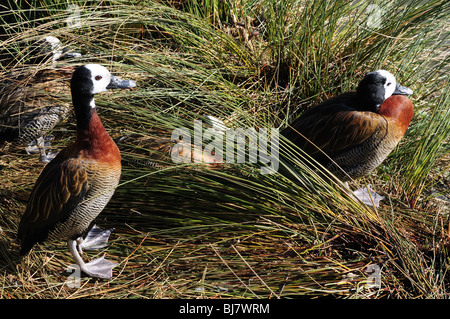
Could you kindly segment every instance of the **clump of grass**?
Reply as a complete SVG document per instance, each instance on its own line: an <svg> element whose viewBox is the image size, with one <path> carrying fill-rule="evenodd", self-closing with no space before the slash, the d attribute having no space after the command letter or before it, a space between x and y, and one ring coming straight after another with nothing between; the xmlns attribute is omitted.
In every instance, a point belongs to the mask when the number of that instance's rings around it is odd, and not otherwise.
<svg viewBox="0 0 450 319"><path fill-rule="evenodd" d="M437 81L445 88L449 80L441 71L448 59L442 55L446 38L442 31L449 5L444 1L414 2L400 1L393 8L388 1L379 3L376 13L363 1L261 1L211 2L182 1L175 4L147 1L124 3L111 1L94 4L76 1L80 12L79 26L67 25L67 19L73 12L60 2L49 3L36 17L23 15L30 8L19 8L7 14L17 18L3 26L11 36L2 42L2 47L18 54L12 63L2 64L3 73L26 62L27 57L20 45L49 33L60 37L64 44L82 52L82 58L57 64L61 66L94 62L104 64L114 73L138 81L138 89L126 92L113 92L97 97L96 102L104 124L121 149L124 167L121 183L111 202L96 222L116 228L112 244L105 252L108 258L119 262L114 278L107 282L84 278L78 289L67 288L63 271L71 261L62 242L41 245L21 261L17 259L14 233L29 190L41 166L33 159L17 154L2 155L3 171L12 182L1 187L2 221L0 275L5 297L99 298L220 297L270 298L308 296L325 296L368 298L393 297L447 297L445 225L448 217L410 206L409 198L429 186L425 183L430 170L447 150L443 144L448 138L448 95L435 89ZM193 130L193 121L209 114L222 119L228 127L282 127L311 105L337 93L353 89L364 72L384 67L394 72L403 84L410 86L418 93L412 98L418 113L433 114L428 120L418 116L402 144L380 170L401 171L402 175L387 182L402 189L400 196L393 192L385 194L390 198L377 210L361 205L352 198L342 183L325 173L319 174L307 165L307 156L282 139L280 149L299 165L294 169L281 163L279 174L262 175L258 166L247 164L225 164L219 167L192 163L177 165L170 158L171 133L177 126ZM72 119L55 129L56 147L62 147L73 139L75 126ZM381 290L367 287L369 265L378 265L382 271ZM384 181L376 175L368 178L389 190ZM29 171L30 162L34 168L26 178L17 172ZM406 165L399 167L399 158L409 158ZM377 13L380 21L366 22ZM31 1L30 10L39 8ZM416 136L427 136L417 143Z"/></svg>

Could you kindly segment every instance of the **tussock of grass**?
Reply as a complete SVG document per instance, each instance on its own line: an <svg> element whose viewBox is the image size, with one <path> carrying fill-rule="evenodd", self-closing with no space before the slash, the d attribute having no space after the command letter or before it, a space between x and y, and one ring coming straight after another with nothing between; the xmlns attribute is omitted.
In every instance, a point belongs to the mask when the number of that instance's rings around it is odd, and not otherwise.
<svg viewBox="0 0 450 319"><path fill-rule="evenodd" d="M36 11L33 0L25 7L0 15L0 23L10 36L1 39L1 76L20 70L29 57L26 44L46 34L57 35L68 48L84 53L81 59L58 62L57 67L95 62L105 65L115 74L138 81L137 89L100 95L95 100L104 124L121 149L124 167L121 183L109 205L95 223L103 227L114 227L111 245L102 252L88 253L88 259L102 254L118 263L112 280L106 281L83 277L79 288L68 288L64 271L72 261L63 242L40 244L28 255L19 260L15 233L30 190L42 167L37 158L24 155L20 149L9 145L0 156L3 180L0 190L0 296L6 298L285 298L327 296L346 298L415 298L448 297L447 255L448 239L448 212L430 204L432 192L441 185L448 185L448 166L442 166L448 156L449 120L448 93L448 3L444 1L400 1L394 5L387 1L378 5L381 24L368 27L369 5L362 1L210 1L130 2L106 1L92 4L79 1L80 25L76 28L67 27L67 3L52 2ZM390 69L402 84L412 87L416 116L401 144L372 176L350 183L351 188L369 183L388 198L378 210L366 207L349 196L345 186L333 177L313 171L304 153L282 140L280 149L299 165L294 170L281 162L279 174L262 175L258 166L247 164L202 165L196 164L175 165L170 158L171 134L174 128L185 127L193 131L193 121L209 114L222 119L228 127L283 127L306 108L335 94L354 89L363 73L380 68ZM74 138L75 123L71 117L54 130L56 149L60 149ZM370 288L368 265L381 268L381 289Z"/></svg>

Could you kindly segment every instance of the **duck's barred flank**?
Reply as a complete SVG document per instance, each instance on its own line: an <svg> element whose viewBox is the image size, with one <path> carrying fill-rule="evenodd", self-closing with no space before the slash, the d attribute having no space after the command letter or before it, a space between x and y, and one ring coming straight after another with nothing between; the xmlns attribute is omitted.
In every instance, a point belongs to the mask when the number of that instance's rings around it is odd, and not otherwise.
<svg viewBox="0 0 450 319"><path fill-rule="evenodd" d="M64 240L75 239L86 232L93 220L97 217L107 204L113 195L120 179L121 171L120 166L114 169L106 165L99 164L97 165L88 165L87 174L87 184L86 186L87 190L82 202L70 213L67 219L54 225L53 229L49 232L48 239L53 240ZM97 179L95 175L103 177Z"/></svg>

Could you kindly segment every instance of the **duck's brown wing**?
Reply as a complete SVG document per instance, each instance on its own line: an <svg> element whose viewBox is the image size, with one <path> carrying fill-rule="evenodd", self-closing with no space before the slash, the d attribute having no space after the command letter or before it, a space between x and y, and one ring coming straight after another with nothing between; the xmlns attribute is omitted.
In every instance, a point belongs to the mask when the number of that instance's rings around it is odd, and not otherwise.
<svg viewBox="0 0 450 319"><path fill-rule="evenodd" d="M27 253L35 243L40 242L46 239L50 230L59 222L64 221L69 215L72 210L83 200L88 189L87 175L87 171L82 160L78 158L64 158L63 150L57 157L46 166L37 180L31 193L28 204L20 223L18 232L18 236L22 243L21 254Z"/></svg>
<svg viewBox="0 0 450 319"><path fill-rule="evenodd" d="M343 105L327 105L320 107L316 107L307 111L282 132L284 136L313 157L321 157L324 151L329 156L353 147L362 143L374 134L374 132L387 125L387 122L382 115L367 111L358 111L350 107Z"/></svg>

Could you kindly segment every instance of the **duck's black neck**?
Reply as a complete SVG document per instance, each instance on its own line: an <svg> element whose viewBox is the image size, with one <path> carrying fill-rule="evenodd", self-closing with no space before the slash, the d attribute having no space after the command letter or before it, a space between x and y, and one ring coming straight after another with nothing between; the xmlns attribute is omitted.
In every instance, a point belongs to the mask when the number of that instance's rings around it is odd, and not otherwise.
<svg viewBox="0 0 450 319"><path fill-rule="evenodd" d="M76 92L72 92L72 96L73 96L72 100L75 111L76 118L77 124L77 130L84 130L88 128L91 120L92 114L92 106L94 102L94 95L73 94Z"/></svg>

